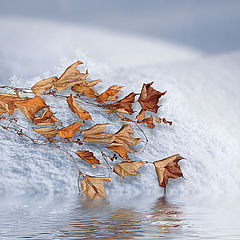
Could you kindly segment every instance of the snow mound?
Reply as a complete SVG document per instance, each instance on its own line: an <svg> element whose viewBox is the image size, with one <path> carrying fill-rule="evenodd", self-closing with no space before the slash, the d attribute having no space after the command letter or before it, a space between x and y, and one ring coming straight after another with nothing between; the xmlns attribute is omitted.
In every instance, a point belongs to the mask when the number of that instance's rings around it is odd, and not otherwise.
<svg viewBox="0 0 240 240"><path fill-rule="evenodd" d="M203 58L175 63L116 69L112 71L102 65L87 61L84 67L88 67L91 79L100 78L104 81L100 92L112 83L126 86L124 96L132 91L139 92L143 83L155 81L153 87L161 91L169 91L160 101L161 106L158 115L173 121L173 126L159 125L153 130L142 127L149 140L146 149L142 152L143 144L136 148L138 152L129 156L133 160L155 161L177 153L181 154L187 160L182 160L180 164L186 179L171 180L168 189L170 195L183 194L222 192L234 192L240 190L239 138L240 134L239 123L239 96L238 92L239 86L238 78L240 71L238 64L240 57L240 52L223 56ZM0 129L0 146L1 158L0 181L0 194L27 194L32 195L40 193L47 194L54 194L59 193L70 194L76 192L77 174L71 161L68 156L50 146L37 146L28 141L13 134L7 134L5 130ZM138 176L128 177L121 179L116 174L112 174L113 182L107 185L108 196L113 196L118 193L122 194L126 193L137 194L146 192L151 193L160 193L154 166L150 164L141 168ZM112 116L106 117L103 111L90 110L95 121L100 123L109 122L114 123L106 129L113 132L120 128L121 124ZM56 116L62 120L66 125L70 123L68 120L71 113L63 103L60 108L50 99L45 100L56 109ZM81 170L86 173L97 175L97 170L89 168L87 164L79 162ZM56 68L54 74L60 74L64 68L70 64L71 60L61 61L60 66ZM26 82L20 81L19 84L31 86L39 79L35 78ZM136 137L144 138L141 132L133 125ZM109 176L107 168L103 168L99 174ZM94 145L85 145L85 149L94 150ZM22 113L18 111L17 118L24 118ZM77 117L72 117L72 121L78 121ZM69 146L71 150L75 150L73 146ZM96 157L100 157L100 153L96 153ZM78 59L82 60L79 54Z"/></svg>

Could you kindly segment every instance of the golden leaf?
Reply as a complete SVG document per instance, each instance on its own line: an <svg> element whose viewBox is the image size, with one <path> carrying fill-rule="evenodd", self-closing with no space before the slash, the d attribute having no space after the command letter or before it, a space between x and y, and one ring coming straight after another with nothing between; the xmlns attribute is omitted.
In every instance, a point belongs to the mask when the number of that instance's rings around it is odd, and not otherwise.
<svg viewBox="0 0 240 240"><path fill-rule="evenodd" d="M57 91L59 92L69 87L73 86L86 80L87 75L88 77L88 73L86 70L86 73L80 73L80 71L76 69L79 66L77 65L83 64L82 62L78 61L68 67L58 80L56 81L54 85Z"/></svg>
<svg viewBox="0 0 240 240"><path fill-rule="evenodd" d="M91 115L78 104L75 99L73 95L71 94L67 99L68 104L70 109L75 113L84 121L88 119L91 119L92 121Z"/></svg>
<svg viewBox="0 0 240 240"><path fill-rule="evenodd" d="M38 96L34 97L34 98L21 101L18 101L16 104L16 105L24 114L30 121L34 121L35 115L36 113L45 108L49 108L49 107L41 97Z"/></svg>
<svg viewBox="0 0 240 240"><path fill-rule="evenodd" d="M98 95L99 97L99 95L96 90L93 86L94 86L99 83L103 81L101 80L95 80L91 81L84 81L72 87L72 91L80 93L83 95L85 95L92 98L96 98Z"/></svg>
<svg viewBox="0 0 240 240"><path fill-rule="evenodd" d="M45 89L46 90L51 89L54 84L58 79L56 76L55 77L51 77L46 79L41 80L34 85L31 89L32 91L35 95L39 95L43 93Z"/></svg>
<svg viewBox="0 0 240 240"><path fill-rule="evenodd" d="M34 123L40 125L57 125L56 122L60 123L61 124L63 123L53 115L55 114L48 108L38 117L35 117L33 120Z"/></svg>
<svg viewBox="0 0 240 240"><path fill-rule="evenodd" d="M15 94L1 93L0 94L0 108L1 114L4 113L8 112L10 116L14 113L17 109L16 103L19 101L25 100L27 98L23 99L19 97L19 96Z"/></svg>
<svg viewBox="0 0 240 240"><path fill-rule="evenodd" d="M100 103L102 103L106 101L116 101L118 97L116 95L121 91L122 87L123 86L114 85L110 87L96 98L96 101Z"/></svg>
<svg viewBox="0 0 240 240"><path fill-rule="evenodd" d="M167 188L166 187L168 183L168 179L171 178L175 179L179 177L182 177L183 175L179 165L178 164L179 160L184 159L178 154L171 156L162 160L156 161L155 160L154 164L158 178L160 188L161 187Z"/></svg>
<svg viewBox="0 0 240 240"><path fill-rule="evenodd" d="M104 182L111 182L112 180L112 178L102 177L94 177L86 175L82 182L81 183L82 192L87 195L90 199L99 199L102 197L103 197L107 200L109 199L107 198L104 186Z"/></svg>
<svg viewBox="0 0 240 240"><path fill-rule="evenodd" d="M49 139L53 138L57 135L58 131L58 130L52 127L45 127L41 128L33 129L34 131L42 135L46 138Z"/></svg>
<svg viewBox="0 0 240 240"><path fill-rule="evenodd" d="M113 171L119 175L120 177L124 178L126 176L132 175L136 175L138 174L137 170L145 164L141 161L134 161L130 162L124 161L115 165Z"/></svg>
<svg viewBox="0 0 240 240"><path fill-rule="evenodd" d="M78 122L76 122L68 126L58 130L58 134L60 137L67 138L71 138L80 128L84 123Z"/></svg>
<svg viewBox="0 0 240 240"><path fill-rule="evenodd" d="M83 160L87 162L94 168L97 167L93 165L96 164L103 166L102 165L97 158L96 159L92 152L86 151L81 151L79 150L76 152L79 157Z"/></svg>
<svg viewBox="0 0 240 240"><path fill-rule="evenodd" d="M151 85L154 83L152 82L148 84L146 84L144 83L142 88L141 93L138 99L138 101L142 107L142 110L145 111L151 111L155 113L157 113L158 107L159 109L158 102L159 98L165 94L167 92L160 92L151 87Z"/></svg>

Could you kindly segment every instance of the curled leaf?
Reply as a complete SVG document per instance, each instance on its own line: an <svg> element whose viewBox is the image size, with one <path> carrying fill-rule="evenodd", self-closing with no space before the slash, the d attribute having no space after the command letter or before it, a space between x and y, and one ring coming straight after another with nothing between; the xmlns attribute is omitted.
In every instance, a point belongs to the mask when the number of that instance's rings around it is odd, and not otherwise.
<svg viewBox="0 0 240 240"><path fill-rule="evenodd" d="M134 152L134 150L133 150L126 145L127 144L112 142L114 143L112 143L108 146L106 147L109 149L117 153L117 155L118 153L120 157L125 159L130 160L128 156L127 152Z"/></svg>
<svg viewBox="0 0 240 240"><path fill-rule="evenodd" d="M87 195L90 199L99 199L102 197L103 197L107 200L109 199L107 198L104 186L104 182L111 182L112 180L112 178L102 177L94 177L86 175L82 182L81 183L82 192Z"/></svg>
<svg viewBox="0 0 240 240"><path fill-rule="evenodd" d="M164 118L160 119L162 118L157 117L156 116L155 121L160 124L162 122L165 124L169 124L171 126L172 125L172 121L168 121Z"/></svg>
<svg viewBox="0 0 240 240"><path fill-rule="evenodd" d="M156 161L155 160L154 164L158 178L160 188L161 187L167 188L166 187L168 183L168 179L171 178L175 179L179 177L183 177L183 175L179 165L178 166L178 162L184 157L182 157L178 154L171 156L162 160Z"/></svg>
<svg viewBox="0 0 240 240"><path fill-rule="evenodd" d="M38 96L34 97L34 98L21 101L18 101L16 104L16 105L24 114L27 118L33 122L35 117L35 114L41 110L45 108L49 108L49 107L41 97Z"/></svg>
<svg viewBox="0 0 240 240"><path fill-rule="evenodd" d="M104 103L106 101L115 101L119 98L116 95L121 91L122 87L123 86L114 85L110 87L106 90L106 91L99 95L96 99L96 101L100 103Z"/></svg>
<svg viewBox="0 0 240 240"><path fill-rule="evenodd" d="M136 94L133 92L132 92L124 98L112 104L109 104L106 109L106 112L109 113L116 111L120 113L130 114L130 116L133 112L132 105L135 99Z"/></svg>
<svg viewBox="0 0 240 240"><path fill-rule="evenodd" d="M47 108L39 117L35 117L33 120L34 123L40 125L57 125L56 122L60 123L61 124L63 123L53 115L55 114L49 109L51 108Z"/></svg>
<svg viewBox="0 0 240 240"><path fill-rule="evenodd" d="M79 157L83 160L87 162L94 168L97 167L93 165L95 164L102 165L97 158L96 159L92 152L88 151L83 151L79 150L76 152Z"/></svg>
<svg viewBox="0 0 240 240"><path fill-rule="evenodd" d="M124 178L126 176L132 175L136 175L138 174L137 170L145 164L141 161L134 161L130 162L124 161L123 162L116 164L113 170L116 173L121 177Z"/></svg>
<svg viewBox="0 0 240 240"><path fill-rule="evenodd" d="M57 129L56 129L52 127L45 127L41 128L33 129L34 131L44 136L45 138L50 139L55 137L58 133Z"/></svg>
<svg viewBox="0 0 240 240"><path fill-rule="evenodd" d="M39 95L43 93L46 90L51 89L54 84L58 79L56 76L55 77L51 77L46 79L41 80L34 85L31 89L32 91L35 95Z"/></svg>
<svg viewBox="0 0 240 240"><path fill-rule="evenodd" d="M15 94L1 93L0 94L0 110L1 114L4 113L8 112L10 116L14 113L17 109L16 103L20 101L24 100L27 98L23 99L19 97L19 96Z"/></svg>
<svg viewBox="0 0 240 240"><path fill-rule="evenodd" d="M144 83L142 88L141 93L138 99L138 103L139 102L141 106L143 111L151 111L155 113L157 113L158 107L159 109L158 102L159 98L165 94L167 92L160 92L151 87L151 86L153 83L152 81L151 83L147 84Z"/></svg>
<svg viewBox="0 0 240 240"><path fill-rule="evenodd" d="M88 119L91 119L92 121L91 115L78 104L75 99L73 95L71 94L67 99L68 104L70 109L75 113L84 121Z"/></svg>
<svg viewBox="0 0 240 240"><path fill-rule="evenodd" d="M155 126L153 122L153 118L151 115L150 117L145 119L141 121L139 121L137 122L143 123L147 123L147 124L149 128L155 128Z"/></svg>
<svg viewBox="0 0 240 240"><path fill-rule="evenodd" d="M58 80L56 81L54 85L57 91L59 92L69 87L73 86L86 80L87 75L88 77L88 73L86 70L86 73L80 73L80 71L76 69L80 64L84 64L82 62L78 61L68 67Z"/></svg>
<svg viewBox="0 0 240 240"><path fill-rule="evenodd" d="M80 122L76 122L68 126L58 130L58 135L61 137L66 138L70 138L79 131L80 127L84 124Z"/></svg>
<svg viewBox="0 0 240 240"><path fill-rule="evenodd" d="M141 112L135 117L139 120L137 121L140 122L145 119L145 114L144 110L139 111Z"/></svg>
<svg viewBox="0 0 240 240"><path fill-rule="evenodd" d="M94 86L102 81L103 80L95 80L91 81L84 81L72 87L72 91L80 93L83 95L85 95L92 98L96 98L99 95L94 87Z"/></svg>

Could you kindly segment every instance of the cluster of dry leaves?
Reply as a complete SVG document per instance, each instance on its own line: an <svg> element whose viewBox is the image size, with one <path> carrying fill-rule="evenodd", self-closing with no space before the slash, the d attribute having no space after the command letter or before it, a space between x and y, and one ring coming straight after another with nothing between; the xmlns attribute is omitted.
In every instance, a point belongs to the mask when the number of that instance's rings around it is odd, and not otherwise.
<svg viewBox="0 0 240 240"><path fill-rule="evenodd" d="M132 92L122 99L118 101L118 94L123 87L116 85L111 86L100 95L94 87L102 80L95 80L91 81L87 80L88 72L82 73L76 68L83 62L77 61L68 67L60 77L55 76L39 81L31 88L31 92L36 96L32 98L26 97L21 97L19 93L27 93L27 89L11 88L16 94L0 93L0 119L7 119L4 114L8 113L11 117L17 109L21 110L28 120L37 126L44 126L42 127L34 127L33 130L37 133L45 137L49 144L53 143L57 137L67 142L72 141L81 145L85 142L94 143L108 143L107 148L119 155L124 160L114 166L113 171L121 177L138 174L137 170L149 162L137 161L130 160L128 153L135 152L131 147L135 146L144 140L132 137L134 133L131 124L135 124L146 123L149 128L154 128L156 123L162 123L172 125L172 122L160 117L146 117L146 112L152 112L156 115L159 107L158 102L160 97L167 92L159 92L152 87L153 82L147 84L143 84L142 89L140 94ZM114 114L123 121L129 122L129 124L123 124L121 128L115 133L111 133L103 132L108 123L102 124L96 124L90 128L85 130L80 130L81 126L87 121L92 121L92 117L90 113L80 105L79 100L84 98L91 99L95 104L95 106L105 109L107 114ZM40 95L64 96L57 93L69 88L71 88L71 94L66 97L66 102L73 113L78 115L79 121L62 128L62 121L56 118L54 113L50 107ZM165 189L169 178L177 178L183 176L178 163L182 158L179 154L167 158L153 162L158 177L159 185ZM107 198L104 186L104 182L111 182L113 178L107 177L96 177L83 174L77 166L78 172L83 178L81 185L82 192L86 194L91 199L104 197ZM97 165L102 165L92 152L83 150L77 150L76 155L93 167ZM132 105L137 102L141 105L141 109L134 119L131 118L134 112ZM79 131L83 137L83 141L78 140L73 140L74 136ZM135 102L135 98L139 95L138 99ZM106 161L106 154L103 155ZM110 160L114 160L113 156Z"/></svg>

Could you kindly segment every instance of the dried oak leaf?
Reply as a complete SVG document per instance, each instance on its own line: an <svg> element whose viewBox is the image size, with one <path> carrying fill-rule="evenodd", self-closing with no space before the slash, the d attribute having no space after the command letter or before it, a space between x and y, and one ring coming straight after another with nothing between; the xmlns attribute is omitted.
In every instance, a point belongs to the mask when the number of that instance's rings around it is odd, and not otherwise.
<svg viewBox="0 0 240 240"><path fill-rule="evenodd" d="M58 79L55 75L54 77L52 77L45 79L41 80L34 85L31 89L32 91L35 95L39 95L43 93L46 90L51 89L54 84Z"/></svg>
<svg viewBox="0 0 240 240"><path fill-rule="evenodd" d="M178 154L171 156L162 160L156 161L155 160L154 164L158 178L160 188L161 187L167 188L166 187L168 183L168 179L171 178L175 179L179 177L183 177L183 175L179 165L178 166L178 162L184 157L182 157Z"/></svg>
<svg viewBox="0 0 240 240"><path fill-rule="evenodd" d="M75 113L84 121L88 119L91 119L92 121L91 115L78 104L75 99L73 95L71 94L67 99L68 104L70 109L71 109L71 111Z"/></svg>
<svg viewBox="0 0 240 240"><path fill-rule="evenodd" d="M94 168L97 167L93 165L96 164L103 166L102 165L98 159L94 156L92 152L88 151L83 151L79 150L76 152L79 157L83 160L87 162Z"/></svg>
<svg viewBox="0 0 240 240"><path fill-rule="evenodd" d="M158 107L159 109L158 102L159 98L165 94L167 92L160 92L151 87L151 85L154 83L152 82L147 84L144 83L142 88L141 93L137 101L139 102L141 106L143 111L151 111L155 113L157 113Z"/></svg>
<svg viewBox="0 0 240 240"><path fill-rule="evenodd" d="M45 127L41 128L33 129L34 131L42 135L46 138L49 139L53 138L58 134L58 130L52 127Z"/></svg>
<svg viewBox="0 0 240 240"><path fill-rule="evenodd" d="M97 95L96 101L100 103L104 103L106 101L116 101L118 98L118 96L115 96L121 91L122 87L123 86L114 85L108 88L108 89L98 96Z"/></svg>
<svg viewBox="0 0 240 240"><path fill-rule="evenodd" d="M41 97L37 96L31 99L27 99L22 101L18 101L16 104L16 105L24 114L27 118L33 122L35 117L35 114L41 110L45 108L49 108L49 107Z"/></svg>
<svg viewBox="0 0 240 240"><path fill-rule="evenodd" d="M15 94L1 93L0 94L0 109L1 114L4 113L8 112L10 116L17 110L16 102L17 104L17 102L25 100L26 98L23 99L19 97L19 96Z"/></svg>
<svg viewBox="0 0 240 240"><path fill-rule="evenodd" d="M113 171L119 175L120 177L124 178L126 176L132 175L136 175L138 174L137 170L145 164L141 161L134 161L130 162L124 161L115 165Z"/></svg>
<svg viewBox="0 0 240 240"><path fill-rule="evenodd" d="M101 80L94 80L92 81L84 81L78 84L77 84L71 88L73 92L77 92L92 98L96 98L98 95L99 97L99 95L94 87L97 84L103 81Z"/></svg>
<svg viewBox="0 0 240 240"><path fill-rule="evenodd" d="M80 73L80 71L76 69L80 64L84 64L82 62L78 61L68 67L58 80L56 81L54 85L57 91L59 92L69 87L73 86L86 80L87 75L88 77L88 73L86 70L86 73Z"/></svg>
<svg viewBox="0 0 240 240"><path fill-rule="evenodd" d="M103 197L107 200L109 199L107 198L104 186L104 182L111 182L112 180L112 178L108 177L94 177L86 175L81 183L82 192L87 195L90 199L99 199L102 197Z"/></svg>
<svg viewBox="0 0 240 240"><path fill-rule="evenodd" d="M33 121L35 124L40 125L53 125L53 123L56 127L57 123L56 125L57 122L61 124L62 126L62 122L54 116L54 113L49 109L51 108L47 108L40 116L34 118Z"/></svg>
<svg viewBox="0 0 240 240"><path fill-rule="evenodd" d="M78 122L76 122L68 126L58 130L58 135L61 137L66 138L70 138L79 131L80 127L85 123Z"/></svg>
<svg viewBox="0 0 240 240"><path fill-rule="evenodd" d="M132 105L135 99L136 93L133 92L131 93L122 99L112 104L109 104L106 109L107 114L108 113L111 113L115 111L119 112L120 113L130 114L130 115L134 112L132 108Z"/></svg>

